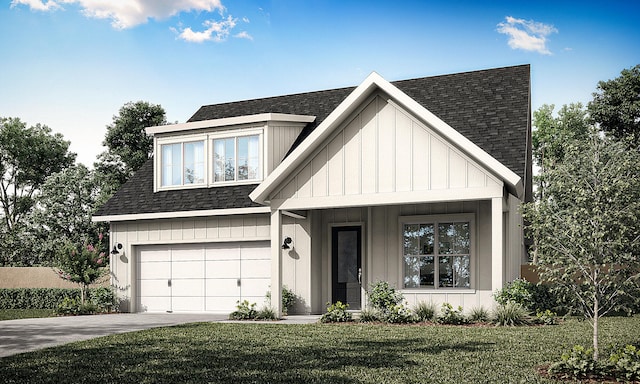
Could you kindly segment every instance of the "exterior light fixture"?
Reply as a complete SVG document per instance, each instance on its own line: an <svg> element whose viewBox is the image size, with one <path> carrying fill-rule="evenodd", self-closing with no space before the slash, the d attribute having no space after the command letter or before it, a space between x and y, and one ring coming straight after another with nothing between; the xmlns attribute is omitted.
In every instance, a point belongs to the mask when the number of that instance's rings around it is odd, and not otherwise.
<svg viewBox="0 0 640 384"><path fill-rule="evenodd" d="M290 237L286 237L283 242L282 249L288 250L286 249L291 249L292 239Z"/></svg>
<svg viewBox="0 0 640 384"><path fill-rule="evenodd" d="M112 250L111 250L110 254L113 255L118 255L120 254L119 249L120 251L123 247L124 246L120 243L115 243Z"/></svg>

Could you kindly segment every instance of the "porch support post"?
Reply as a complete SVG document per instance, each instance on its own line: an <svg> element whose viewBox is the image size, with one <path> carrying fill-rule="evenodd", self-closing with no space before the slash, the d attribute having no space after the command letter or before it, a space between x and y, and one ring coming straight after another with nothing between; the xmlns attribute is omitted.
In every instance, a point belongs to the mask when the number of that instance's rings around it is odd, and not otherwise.
<svg viewBox="0 0 640 384"><path fill-rule="evenodd" d="M282 222L281 214L280 210L276 209L271 212L270 228L271 258L271 285L270 289L271 295L271 306L279 318L282 314L281 302L282 282L282 267L281 256L282 230L281 226Z"/></svg>
<svg viewBox="0 0 640 384"><path fill-rule="evenodd" d="M503 287L504 281L504 256L503 209L503 201L502 197L494 197L491 201L491 255L492 275L491 279L492 283L491 286L493 292Z"/></svg>

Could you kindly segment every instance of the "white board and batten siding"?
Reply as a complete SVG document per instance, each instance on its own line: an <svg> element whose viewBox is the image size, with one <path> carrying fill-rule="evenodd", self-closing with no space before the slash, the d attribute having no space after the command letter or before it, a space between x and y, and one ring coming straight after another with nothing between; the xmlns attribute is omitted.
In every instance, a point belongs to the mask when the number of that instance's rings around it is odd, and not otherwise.
<svg viewBox="0 0 640 384"><path fill-rule="evenodd" d="M113 277L113 284L118 288L120 297L130 306L122 310L138 311L141 298L140 291L140 271L147 270L139 263L146 257L146 262L151 262L156 258L165 262L174 260L173 250L178 250L176 260L178 268L183 267L193 271L193 279L209 278L213 280L213 275L197 275L204 272L203 268L193 268L199 263L205 263L211 252L207 249L226 247L237 251L241 244L258 244L258 248L264 248L264 258L269 259L270 217L261 213L251 215L225 216L215 216L202 218L164 219L124 222L111 222L111 241L123 244L124 253L111 259L111 266ZM168 268L159 264L158 273L164 273L164 285L167 286L167 272L162 270ZM234 294L229 294L234 297L232 311L235 307L235 302L241 297ZM184 288L184 284L178 283L177 293ZM261 288L260 298L264 297L266 290ZM184 271L177 269L178 276L184 276ZM150 253L157 252L153 256L143 256ZM270 268L266 268L268 281ZM202 297L211 297L205 293ZM235 286L238 282L233 280ZM198 256L198 252L203 254Z"/></svg>
<svg viewBox="0 0 640 384"><path fill-rule="evenodd" d="M312 207L328 207L337 205L336 197L345 197L344 204L357 205L396 203L408 203L414 201L441 201L483 199L492 196L502 196L502 181L429 128L398 106L378 95L369 100L367 104L348 119L346 124L340 128L310 156L278 192L274 193L272 200L281 203L280 207L286 209L300 209Z"/></svg>

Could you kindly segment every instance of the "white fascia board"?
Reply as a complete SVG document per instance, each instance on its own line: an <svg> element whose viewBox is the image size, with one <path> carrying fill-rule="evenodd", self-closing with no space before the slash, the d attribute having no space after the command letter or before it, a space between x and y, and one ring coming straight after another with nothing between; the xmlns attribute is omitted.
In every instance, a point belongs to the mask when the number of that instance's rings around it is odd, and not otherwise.
<svg viewBox="0 0 640 384"><path fill-rule="evenodd" d="M263 113L259 114L233 117L216 119L176 124L148 127L145 130L147 134L152 135L162 133L178 132L206 128L211 128L236 125L275 121L282 122L304 123L306 124L315 121L316 117L314 116L277 113Z"/></svg>
<svg viewBox="0 0 640 384"><path fill-rule="evenodd" d="M322 142L333 130L345 118L367 97L371 94L372 90L376 88L376 82L383 78L373 71L343 102L339 104L311 134L288 156L274 169L271 173L249 196L254 202L264 203L268 198L269 193L288 176L290 170L295 169L315 148L317 144Z"/></svg>
<svg viewBox="0 0 640 384"><path fill-rule="evenodd" d="M375 72L372 72L293 152L249 195L252 200L259 203L265 203L273 189L282 182L288 176L289 172L296 168L333 130L352 111L375 89L378 88L385 92L394 100L449 140L454 144L494 172L516 191L517 196L521 198L524 194L524 188L520 177L475 144L410 97Z"/></svg>
<svg viewBox="0 0 640 384"><path fill-rule="evenodd" d="M123 215L95 216L91 218L92 222L107 222L128 221L143 220L160 219L179 218L202 217L214 216L237 215L257 214L266 213L270 213L270 207L263 207L239 208L210 210L188 211L165 212L157 213L127 214Z"/></svg>

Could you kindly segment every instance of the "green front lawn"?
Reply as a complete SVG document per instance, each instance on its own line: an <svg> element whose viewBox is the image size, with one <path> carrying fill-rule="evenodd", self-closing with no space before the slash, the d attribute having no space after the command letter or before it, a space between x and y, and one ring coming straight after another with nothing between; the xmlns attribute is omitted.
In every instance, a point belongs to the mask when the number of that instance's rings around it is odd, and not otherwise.
<svg viewBox="0 0 640 384"><path fill-rule="evenodd" d="M55 315L54 311L50 309L2 309L0 312L0 321L5 320L21 319L32 318L51 317Z"/></svg>
<svg viewBox="0 0 640 384"><path fill-rule="evenodd" d="M591 329L587 322L571 320L557 326L511 327L418 326L313 324L306 325L202 323L110 336L49 349L0 359L0 372L5 383L55 383L66 382L109 383L278 383L545 383L554 382L539 377L535 370L536 366L559 359L561 352L579 343L587 345L590 341ZM640 341L640 317L630 318L609 318L601 320L601 346L612 346Z"/></svg>

